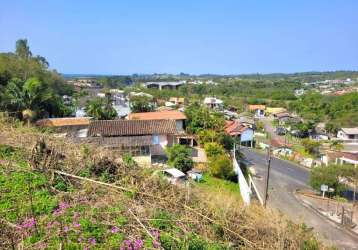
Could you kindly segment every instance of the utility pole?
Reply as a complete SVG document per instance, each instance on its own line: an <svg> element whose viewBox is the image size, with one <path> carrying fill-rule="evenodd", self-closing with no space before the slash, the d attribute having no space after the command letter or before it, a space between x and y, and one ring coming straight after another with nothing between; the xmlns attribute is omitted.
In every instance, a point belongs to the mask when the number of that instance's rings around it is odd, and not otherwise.
<svg viewBox="0 0 358 250"><path fill-rule="evenodd" d="M267 155L267 160L268 166L267 168L266 183L265 191L264 204L265 209L266 207L268 197L269 181L270 174L271 160L271 148L269 145Z"/></svg>

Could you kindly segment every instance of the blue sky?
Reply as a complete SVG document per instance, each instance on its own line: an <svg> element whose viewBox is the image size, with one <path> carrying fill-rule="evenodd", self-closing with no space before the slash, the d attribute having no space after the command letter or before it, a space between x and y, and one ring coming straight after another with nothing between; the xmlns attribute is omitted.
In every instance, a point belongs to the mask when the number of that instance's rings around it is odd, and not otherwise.
<svg viewBox="0 0 358 250"><path fill-rule="evenodd" d="M354 0L310 0L285 1L253 0L242 1L238 0L203 1L199 0L155 0L71 1L30 1L2 0L0 7L0 52L13 51L17 38L27 38L34 54L39 54L46 57L52 67L63 73L131 74L136 73L176 73L183 72L195 74L207 73L228 74L249 73L294 72L318 70L358 70L358 1Z"/></svg>

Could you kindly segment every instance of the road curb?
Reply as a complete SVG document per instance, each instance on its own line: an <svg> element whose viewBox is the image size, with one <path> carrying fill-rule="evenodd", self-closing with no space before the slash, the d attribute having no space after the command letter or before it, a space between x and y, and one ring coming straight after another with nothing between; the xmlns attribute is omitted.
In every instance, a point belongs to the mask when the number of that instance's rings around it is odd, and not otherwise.
<svg viewBox="0 0 358 250"><path fill-rule="evenodd" d="M299 189L296 189L293 193L296 200L300 203L305 207L310 209L320 216L322 218L323 218L328 221L332 224L337 228L347 233L358 240L358 234L344 227L343 227L335 221L324 215L318 211L315 207L308 203L304 201L300 198L298 197L298 193Z"/></svg>

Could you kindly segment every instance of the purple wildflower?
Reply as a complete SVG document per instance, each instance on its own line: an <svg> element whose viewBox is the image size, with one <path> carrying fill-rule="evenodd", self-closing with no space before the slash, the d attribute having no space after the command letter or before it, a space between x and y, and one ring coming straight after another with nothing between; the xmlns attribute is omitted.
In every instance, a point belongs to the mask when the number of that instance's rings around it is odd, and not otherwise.
<svg viewBox="0 0 358 250"><path fill-rule="evenodd" d="M92 245L95 245L96 243L96 239L94 238L90 238L88 242Z"/></svg>
<svg viewBox="0 0 358 250"><path fill-rule="evenodd" d="M60 201L59 208L62 210L64 210L70 207L67 203L61 202Z"/></svg>
<svg viewBox="0 0 358 250"><path fill-rule="evenodd" d="M76 228L79 228L81 225L79 223L75 223L72 225Z"/></svg>
<svg viewBox="0 0 358 250"><path fill-rule="evenodd" d="M20 228L24 229L28 229L33 227L36 223L36 222L35 218L32 217L27 219L20 225Z"/></svg>
<svg viewBox="0 0 358 250"><path fill-rule="evenodd" d="M152 244L154 248L159 248L160 247L160 243L156 240L153 240Z"/></svg>
<svg viewBox="0 0 358 250"><path fill-rule="evenodd" d="M69 231L69 227L67 226L64 227L64 232L68 232Z"/></svg>
<svg viewBox="0 0 358 250"><path fill-rule="evenodd" d="M134 246L133 249L136 250L140 250L143 246L143 241L144 240L138 239L134 242Z"/></svg>
<svg viewBox="0 0 358 250"><path fill-rule="evenodd" d="M119 228L115 226L113 226L111 230L112 233L117 233L119 230Z"/></svg>

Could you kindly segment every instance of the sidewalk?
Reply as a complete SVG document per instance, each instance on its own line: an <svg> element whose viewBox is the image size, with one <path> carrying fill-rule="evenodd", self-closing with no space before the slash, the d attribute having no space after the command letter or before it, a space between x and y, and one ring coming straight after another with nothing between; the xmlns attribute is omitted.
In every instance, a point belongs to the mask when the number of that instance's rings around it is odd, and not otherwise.
<svg viewBox="0 0 358 250"><path fill-rule="evenodd" d="M352 203L344 202L338 202L332 199L327 198L323 198L315 193L302 191L297 191L296 196L300 201L309 206L317 212L328 219L332 221L338 225L348 230L358 236L358 208L357 205L353 211ZM342 214L343 210L345 212ZM343 218L343 223L341 222Z"/></svg>

